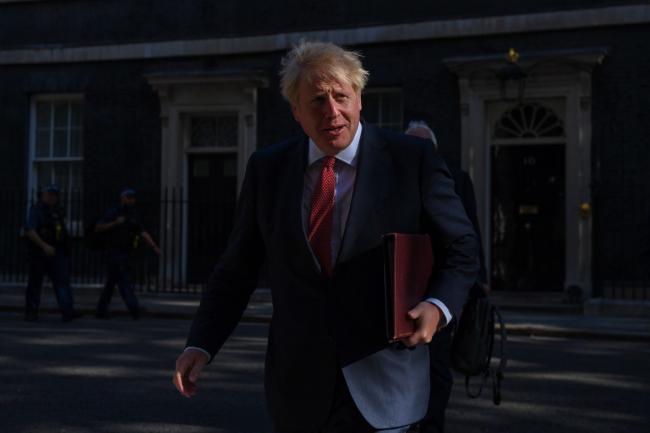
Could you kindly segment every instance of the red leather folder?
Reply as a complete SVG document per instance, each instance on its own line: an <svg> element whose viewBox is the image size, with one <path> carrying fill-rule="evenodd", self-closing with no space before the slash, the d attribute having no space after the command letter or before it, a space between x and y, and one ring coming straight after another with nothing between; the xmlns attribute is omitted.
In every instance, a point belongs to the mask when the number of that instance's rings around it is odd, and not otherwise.
<svg viewBox="0 0 650 433"><path fill-rule="evenodd" d="M434 259L429 235L415 234L390 233L383 236L383 243L385 259L385 279L387 335L390 343L413 334L415 330L415 322L408 317L407 313L425 298L434 263Z"/></svg>

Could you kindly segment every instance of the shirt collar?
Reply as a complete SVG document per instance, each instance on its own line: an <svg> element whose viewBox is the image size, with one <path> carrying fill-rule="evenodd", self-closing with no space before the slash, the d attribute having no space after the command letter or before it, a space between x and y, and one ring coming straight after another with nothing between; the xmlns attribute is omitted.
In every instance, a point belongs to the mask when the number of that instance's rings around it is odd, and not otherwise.
<svg viewBox="0 0 650 433"><path fill-rule="evenodd" d="M336 155L335 158L353 167L356 167L358 158L358 151L362 129L362 125L360 121L356 132L350 144L343 150ZM309 140L309 144L308 165L310 166L317 161L326 156L310 137Z"/></svg>

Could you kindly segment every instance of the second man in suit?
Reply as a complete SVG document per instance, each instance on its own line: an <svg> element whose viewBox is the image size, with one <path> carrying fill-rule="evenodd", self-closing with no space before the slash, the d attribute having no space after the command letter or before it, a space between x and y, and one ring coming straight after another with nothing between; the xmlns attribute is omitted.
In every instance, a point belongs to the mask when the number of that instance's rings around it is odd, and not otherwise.
<svg viewBox="0 0 650 433"><path fill-rule="evenodd" d="M447 327L435 335L430 344L431 391L429 403L429 411L425 420L420 423L420 433L444 433L445 417L446 408L450 397L453 384L453 378L451 370L452 327ZM479 252L480 270L477 281L472 290L482 290L489 291L480 231L477 214L475 194L472 181L468 173L458 168L450 167L450 171L454 180L455 191L459 197L464 208L475 230L479 243ZM423 138L431 141L434 150L438 151L438 143L435 133L424 121L411 121L406 129L405 134Z"/></svg>

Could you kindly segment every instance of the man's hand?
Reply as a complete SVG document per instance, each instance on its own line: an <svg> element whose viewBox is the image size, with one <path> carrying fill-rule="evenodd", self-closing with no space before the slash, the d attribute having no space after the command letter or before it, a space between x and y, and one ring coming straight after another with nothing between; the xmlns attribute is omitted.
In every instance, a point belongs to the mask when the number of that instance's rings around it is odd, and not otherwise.
<svg viewBox="0 0 650 433"><path fill-rule="evenodd" d="M45 244L42 245L42 249L46 256L51 257L55 256L56 252L55 248L50 245L45 243Z"/></svg>
<svg viewBox="0 0 650 433"><path fill-rule="evenodd" d="M178 358L176 362L176 369L173 378L173 382L177 390L184 396L189 398L196 394L197 387L196 383L203 368L207 364L208 360L205 354L198 350L188 349L183 352Z"/></svg>
<svg viewBox="0 0 650 433"><path fill-rule="evenodd" d="M152 248L155 254L159 257L163 254L162 253L161 249L157 246L154 245Z"/></svg>
<svg viewBox="0 0 650 433"><path fill-rule="evenodd" d="M112 229L117 226L125 223L127 219L123 216L118 216L116 219L110 222L104 223L98 223L95 228L95 232L105 232Z"/></svg>
<svg viewBox="0 0 650 433"><path fill-rule="evenodd" d="M442 318L442 313L439 308L432 303L423 301L407 313L410 319L414 320L416 323L415 333L406 338L401 339L402 343L408 347L413 347L419 344L425 344L430 342L438 329Z"/></svg>

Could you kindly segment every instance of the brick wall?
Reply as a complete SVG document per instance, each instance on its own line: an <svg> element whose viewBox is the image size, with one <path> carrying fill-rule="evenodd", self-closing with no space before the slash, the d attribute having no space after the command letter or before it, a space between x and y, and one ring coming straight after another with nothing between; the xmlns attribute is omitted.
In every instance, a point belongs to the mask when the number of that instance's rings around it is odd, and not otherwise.
<svg viewBox="0 0 650 433"><path fill-rule="evenodd" d="M431 20L531 13L641 3L637 0L546 0L542 1L496 0L421 1L400 4L392 0L329 2L310 0L280 0L276 1L258 0L239 1L231 0L141 0L135 1L113 0L91 1L69 0L51 0L40 2L14 3L0 5L0 39L3 48L31 45L66 44L102 44L123 42L202 38L238 35L248 35L307 30Z"/></svg>

